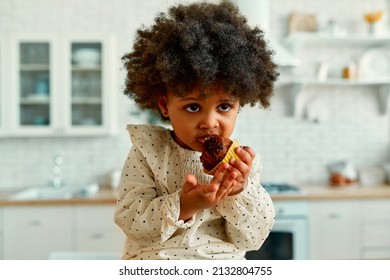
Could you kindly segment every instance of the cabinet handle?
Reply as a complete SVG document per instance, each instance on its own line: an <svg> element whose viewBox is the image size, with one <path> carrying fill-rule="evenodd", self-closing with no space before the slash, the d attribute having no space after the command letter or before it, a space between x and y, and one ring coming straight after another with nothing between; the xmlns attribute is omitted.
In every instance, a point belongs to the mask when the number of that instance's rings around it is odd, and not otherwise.
<svg viewBox="0 0 390 280"><path fill-rule="evenodd" d="M92 239L100 239L104 237L104 234L102 233L96 233L92 235Z"/></svg>
<svg viewBox="0 0 390 280"><path fill-rule="evenodd" d="M31 226L41 226L42 225L42 221L40 220L32 220L30 223Z"/></svg>
<svg viewBox="0 0 390 280"><path fill-rule="evenodd" d="M336 213L330 213L328 217L331 219L338 219L342 216L340 214Z"/></svg>

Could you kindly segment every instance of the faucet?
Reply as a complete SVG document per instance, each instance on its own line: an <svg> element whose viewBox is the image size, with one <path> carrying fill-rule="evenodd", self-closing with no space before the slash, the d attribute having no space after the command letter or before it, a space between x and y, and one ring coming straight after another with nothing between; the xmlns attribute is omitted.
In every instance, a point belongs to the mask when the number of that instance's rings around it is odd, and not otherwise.
<svg viewBox="0 0 390 280"><path fill-rule="evenodd" d="M62 188L64 185L63 178L62 180L61 173L61 164L63 163L63 159L62 157L57 155L58 156L54 156L53 161L54 165L52 169L52 173L51 186L56 189Z"/></svg>

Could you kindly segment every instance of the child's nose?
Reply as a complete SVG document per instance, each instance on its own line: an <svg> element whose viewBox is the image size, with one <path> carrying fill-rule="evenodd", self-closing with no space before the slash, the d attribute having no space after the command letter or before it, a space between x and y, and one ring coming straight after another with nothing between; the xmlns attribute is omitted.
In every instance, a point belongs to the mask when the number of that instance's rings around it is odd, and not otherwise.
<svg viewBox="0 0 390 280"><path fill-rule="evenodd" d="M218 127L219 125L218 119L216 115L215 117L215 114L211 113L207 114L202 118L202 119L200 123L200 128L203 129L213 129Z"/></svg>

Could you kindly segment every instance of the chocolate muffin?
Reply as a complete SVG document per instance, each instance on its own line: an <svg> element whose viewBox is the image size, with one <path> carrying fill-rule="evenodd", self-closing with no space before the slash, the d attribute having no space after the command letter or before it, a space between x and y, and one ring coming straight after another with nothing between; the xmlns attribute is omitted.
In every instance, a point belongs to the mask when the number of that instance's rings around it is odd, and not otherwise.
<svg viewBox="0 0 390 280"><path fill-rule="evenodd" d="M206 173L210 173L213 169L212 175L215 171L214 168L223 161L226 155L233 143L233 141L227 138L217 135L210 135L206 137L206 138L203 144L203 150L200 159L202 163Z"/></svg>

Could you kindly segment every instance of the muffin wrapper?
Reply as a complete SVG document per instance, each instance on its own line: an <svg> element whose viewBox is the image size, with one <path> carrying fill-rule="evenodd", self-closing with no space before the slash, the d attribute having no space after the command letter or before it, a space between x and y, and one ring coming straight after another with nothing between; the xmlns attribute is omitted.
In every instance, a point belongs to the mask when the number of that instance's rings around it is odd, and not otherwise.
<svg viewBox="0 0 390 280"><path fill-rule="evenodd" d="M234 152L235 148L240 146L238 140L233 140L233 142L230 147L225 156L223 160L218 163L213 169L209 170L204 169L205 174L214 175L216 171L221 163L225 162L229 163L232 158L234 158L238 160L241 160L239 156Z"/></svg>

